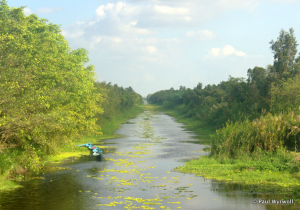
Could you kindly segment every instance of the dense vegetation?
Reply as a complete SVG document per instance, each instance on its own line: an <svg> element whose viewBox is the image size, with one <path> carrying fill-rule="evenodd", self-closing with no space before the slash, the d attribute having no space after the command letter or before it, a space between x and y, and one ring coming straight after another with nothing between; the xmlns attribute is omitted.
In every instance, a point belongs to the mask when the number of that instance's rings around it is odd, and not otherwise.
<svg viewBox="0 0 300 210"><path fill-rule="evenodd" d="M97 82L96 81L95 86L97 89L102 95L104 99L102 103L102 108L104 109L104 113L100 113L100 112L96 115L97 117L97 124L100 125L104 122L112 119L112 117L122 112L131 107L135 104L142 104L143 100L142 96L136 93L135 92L130 86L127 88L120 87L119 88L117 84L111 86L111 83L101 82Z"/></svg>
<svg viewBox="0 0 300 210"><path fill-rule="evenodd" d="M271 48L274 55L274 61L273 65L268 65L266 69L257 66L252 69L248 69L248 79L229 77L228 81L223 81L216 85L208 85L203 88L202 82L193 89L186 88L182 86L177 90L172 89L159 91L147 97L148 102L161 105L166 108L175 109L184 114L186 118L197 118L209 125L218 129L212 140L211 154L215 156L220 156L228 158L236 158L253 154L261 150L267 152L275 152L279 149L287 149L291 151L297 151L299 147L300 129L300 100L299 96L300 82L300 56L296 57L297 51L297 44L292 27L288 32L281 30L278 39L270 42Z"/></svg>
<svg viewBox="0 0 300 210"><path fill-rule="evenodd" d="M34 15L24 16L23 7L10 9L5 0L1 0L0 5L0 176L6 176L19 170L38 169L43 158L48 155L55 154L58 147L68 144L81 135L90 134L101 134L101 125L114 116L130 108L136 103L142 103L142 97L131 88L124 88L102 82L97 82L93 65L86 65L88 61L88 52L84 49L71 50L61 32L60 27Z"/></svg>

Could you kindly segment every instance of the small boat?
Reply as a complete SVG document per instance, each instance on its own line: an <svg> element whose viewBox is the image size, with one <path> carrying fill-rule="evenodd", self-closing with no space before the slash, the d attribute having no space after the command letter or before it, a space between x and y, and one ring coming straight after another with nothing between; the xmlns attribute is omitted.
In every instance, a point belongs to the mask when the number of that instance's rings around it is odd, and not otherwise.
<svg viewBox="0 0 300 210"><path fill-rule="evenodd" d="M86 147L90 150L94 150L96 147L89 142L90 143L79 145L75 145L78 146L82 147Z"/></svg>
<svg viewBox="0 0 300 210"><path fill-rule="evenodd" d="M96 156L100 156L98 155L102 156L102 150L100 148L96 147L97 148L93 149L93 155Z"/></svg>

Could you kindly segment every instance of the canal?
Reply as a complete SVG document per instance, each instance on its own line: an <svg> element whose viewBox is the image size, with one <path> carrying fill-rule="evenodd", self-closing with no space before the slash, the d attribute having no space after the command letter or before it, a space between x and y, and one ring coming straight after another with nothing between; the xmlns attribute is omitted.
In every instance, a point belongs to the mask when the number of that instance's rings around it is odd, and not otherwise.
<svg viewBox="0 0 300 210"><path fill-rule="evenodd" d="M62 163L50 165L48 171L37 176L28 178L20 184L24 187L9 191L0 192L0 209L45 210L63 210L70 209L74 210L101 209L190 209L196 210L201 209L210 210L277 209L294 209L295 205L276 205L254 204L252 200L256 198L267 199L280 199L284 196L273 194L266 194L259 192L245 192L242 186L234 184L218 182L214 180L210 180L190 174L183 174L172 170L176 167L183 164L187 159L196 158L207 153L203 151L204 145L193 143L193 133L185 130L182 124L178 123L171 117L159 112L146 111L121 126L116 132L124 137L91 142L103 149L105 159L97 160L87 152L80 157L70 158Z"/></svg>

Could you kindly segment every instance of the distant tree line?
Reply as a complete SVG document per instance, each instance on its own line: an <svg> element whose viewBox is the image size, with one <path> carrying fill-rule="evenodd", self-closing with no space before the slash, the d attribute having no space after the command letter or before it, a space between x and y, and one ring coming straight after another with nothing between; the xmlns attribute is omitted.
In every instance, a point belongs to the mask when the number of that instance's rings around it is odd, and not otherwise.
<svg viewBox="0 0 300 210"><path fill-rule="evenodd" d="M271 49L274 55L274 64L270 65L265 68L256 66L252 69L247 70L248 79L241 78L229 77L228 81L223 81L216 85L207 85L203 88L203 84L199 82L197 86L192 89L181 86L176 90L172 88L168 90L163 90L147 96L148 102L162 105L167 108L173 108L176 106L182 106L184 111L188 117L197 116L201 119L218 128L223 126L226 121L236 121L248 116L253 120L262 114L262 110L274 112L279 112L285 109L282 105L283 101L281 101L279 106L279 101L274 99L275 90L281 82L290 79L295 78L298 74L300 70L300 57L295 58L297 51L297 43L294 34L292 27L288 32L281 30L277 41L270 41ZM299 104L289 102L288 105L294 107ZM296 96L298 92L294 92L292 97Z"/></svg>
<svg viewBox="0 0 300 210"><path fill-rule="evenodd" d="M229 77L228 81L223 81L216 85L207 85L203 88L202 83L198 83L196 87L192 89L181 86L177 91L173 88L156 92L147 96L147 101L150 103L158 104L171 109L176 109L183 113L186 117L196 117L200 120L204 121L218 129L219 128L225 128L218 133L222 133L223 137L218 136L218 143L211 149L221 148L223 143L229 139L234 124L236 122L235 130L238 130L238 123L247 119L248 124L241 126L240 133L246 132L244 128L251 127L251 122L255 119L259 119L275 128L275 119L280 113L287 117L280 118L285 125L280 127L284 129L280 145L294 148L300 146L295 141L299 141L300 119L295 113L299 114L300 98L299 92L300 88L300 56L296 57L298 44L294 35L294 31L291 27L288 32L281 30L279 36L276 41L270 41L271 49L274 55L274 63L266 68L256 66L252 69L247 70L248 79ZM273 137L262 136L260 140L265 142L267 137L271 142ZM248 151L253 151L254 145L247 147ZM224 131L228 128L231 132ZM237 139L242 137L237 135ZM275 148L272 145L271 150ZM270 115L274 116L274 120ZM265 116L266 118L259 118Z"/></svg>
<svg viewBox="0 0 300 210"><path fill-rule="evenodd" d="M122 112L126 111L126 109L130 108L135 104L141 104L143 103L143 99L141 95L136 93L130 85L128 88L119 87L117 84L112 85L109 81L109 83L103 82L95 82L95 86L102 95L104 99L102 103L102 107L104 111L103 113L99 112L96 116L97 120L97 124L101 125L104 122L111 119Z"/></svg>

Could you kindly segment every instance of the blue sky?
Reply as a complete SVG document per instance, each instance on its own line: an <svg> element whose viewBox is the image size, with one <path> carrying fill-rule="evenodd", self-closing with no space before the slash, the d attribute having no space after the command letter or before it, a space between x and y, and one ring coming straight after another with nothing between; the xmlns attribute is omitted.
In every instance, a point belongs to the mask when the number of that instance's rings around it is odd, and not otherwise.
<svg viewBox="0 0 300 210"><path fill-rule="evenodd" d="M256 66L265 67L273 62L273 55L271 51L269 41L277 39L280 29L287 31L292 27L295 31L296 38L300 39L300 12L299 14L300 0L182 0L131 0L127 1L103 0L59 0L44 1L30 0L7 0L8 5L12 7L28 6L24 11L26 15L33 13L54 23L61 25L62 32L71 48L86 48L89 52L90 63L95 66L98 80L110 82L125 87L132 86L134 90L143 96L160 90L173 88L178 89L180 85L193 88L201 81L204 85L211 84L217 84L221 81L226 81L230 75L236 77L247 77L247 70Z"/></svg>

